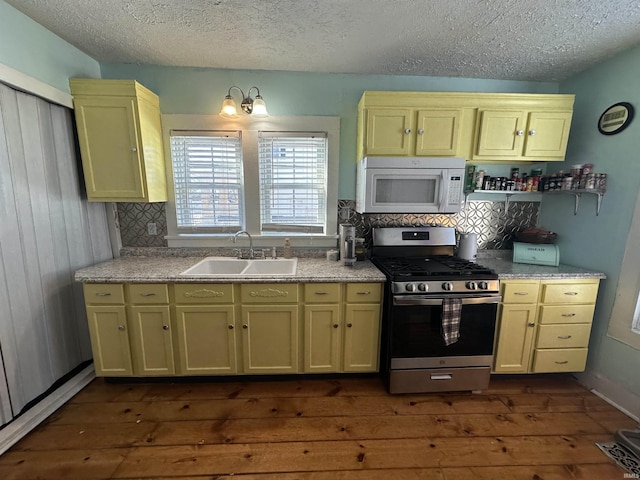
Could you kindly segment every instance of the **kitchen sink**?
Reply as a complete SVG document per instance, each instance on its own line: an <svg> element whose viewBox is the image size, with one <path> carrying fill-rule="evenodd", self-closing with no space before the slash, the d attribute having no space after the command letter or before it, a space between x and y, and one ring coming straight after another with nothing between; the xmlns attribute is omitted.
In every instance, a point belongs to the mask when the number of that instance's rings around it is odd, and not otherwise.
<svg viewBox="0 0 640 480"><path fill-rule="evenodd" d="M297 266L297 258L287 259L237 259L229 257L207 257L181 273L180 276L217 277L224 277L235 276L239 277L250 276L272 276L291 275L295 274Z"/></svg>

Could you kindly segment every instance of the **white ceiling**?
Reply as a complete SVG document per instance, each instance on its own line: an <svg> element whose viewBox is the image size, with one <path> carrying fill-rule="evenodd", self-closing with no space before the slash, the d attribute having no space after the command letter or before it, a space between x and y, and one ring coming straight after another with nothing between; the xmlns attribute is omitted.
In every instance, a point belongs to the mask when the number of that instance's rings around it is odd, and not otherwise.
<svg viewBox="0 0 640 480"><path fill-rule="evenodd" d="M240 69L369 74L414 75L541 81L560 81L640 42L640 0L631 0L4 0L11 5L100 62Z"/></svg>

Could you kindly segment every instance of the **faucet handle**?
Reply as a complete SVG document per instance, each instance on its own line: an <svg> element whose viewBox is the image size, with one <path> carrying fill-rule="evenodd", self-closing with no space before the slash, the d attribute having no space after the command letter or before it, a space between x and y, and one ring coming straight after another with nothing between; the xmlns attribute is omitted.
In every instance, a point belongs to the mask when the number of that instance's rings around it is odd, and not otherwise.
<svg viewBox="0 0 640 480"><path fill-rule="evenodd" d="M260 249L255 252L255 258L260 259L265 259L266 257L265 249Z"/></svg>
<svg viewBox="0 0 640 480"><path fill-rule="evenodd" d="M242 250L239 248L235 248L234 247L233 252L236 256L237 259L242 259Z"/></svg>

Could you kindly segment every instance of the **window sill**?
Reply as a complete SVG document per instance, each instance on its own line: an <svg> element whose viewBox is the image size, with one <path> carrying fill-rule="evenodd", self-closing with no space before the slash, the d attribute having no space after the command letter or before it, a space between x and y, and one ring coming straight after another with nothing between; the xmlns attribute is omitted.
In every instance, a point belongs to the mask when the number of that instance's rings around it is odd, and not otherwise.
<svg viewBox="0 0 640 480"><path fill-rule="evenodd" d="M290 238L292 247L323 248L336 248L337 244L337 235L301 235L297 234L257 235L252 234L253 248L260 248L283 247L285 238ZM229 248L238 247L244 247L248 246L248 238L244 235L238 238L236 244L233 243L234 234L195 234L191 235L164 236L167 241L168 247L198 247L202 248L211 247L225 247Z"/></svg>

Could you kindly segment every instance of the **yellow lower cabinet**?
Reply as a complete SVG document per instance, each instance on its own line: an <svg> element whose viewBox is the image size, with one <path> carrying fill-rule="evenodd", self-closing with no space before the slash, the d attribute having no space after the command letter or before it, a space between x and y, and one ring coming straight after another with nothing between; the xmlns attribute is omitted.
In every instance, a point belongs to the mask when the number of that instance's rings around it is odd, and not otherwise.
<svg viewBox="0 0 640 480"><path fill-rule="evenodd" d="M298 339L299 312L298 305L242 305L242 330L243 372L249 374L274 374L295 373L299 372Z"/></svg>
<svg viewBox="0 0 640 480"><path fill-rule="evenodd" d="M343 360L342 368L344 372L374 372L378 370L379 366L380 320L380 303L375 304L349 304L345 305Z"/></svg>
<svg viewBox="0 0 640 480"><path fill-rule="evenodd" d="M585 370L588 348L575 348L571 349L535 349L532 372L537 373L572 372L579 372Z"/></svg>
<svg viewBox="0 0 640 480"><path fill-rule="evenodd" d="M132 354L134 361L134 371L136 375L153 376L166 376L175 374L173 346L169 307L168 305L137 305L130 307L129 322L131 330L131 339Z"/></svg>
<svg viewBox="0 0 640 480"><path fill-rule="evenodd" d="M96 306L88 305L86 308L96 376L129 376L133 374L126 310L124 305L106 305Z"/></svg>
<svg viewBox="0 0 640 480"><path fill-rule="evenodd" d="M338 372L340 368L340 347L343 327L340 317L340 304L314 305L304 306L304 371L310 373L317 373Z"/></svg>
<svg viewBox="0 0 640 480"><path fill-rule="evenodd" d="M175 309L177 337L177 348L179 363L178 374L183 375L225 375L237 373L236 328L234 305L178 305Z"/></svg>
<svg viewBox="0 0 640 480"><path fill-rule="evenodd" d="M502 304L499 309L496 348L494 355L494 372L513 373L526 373L529 369L535 329L536 304Z"/></svg>

